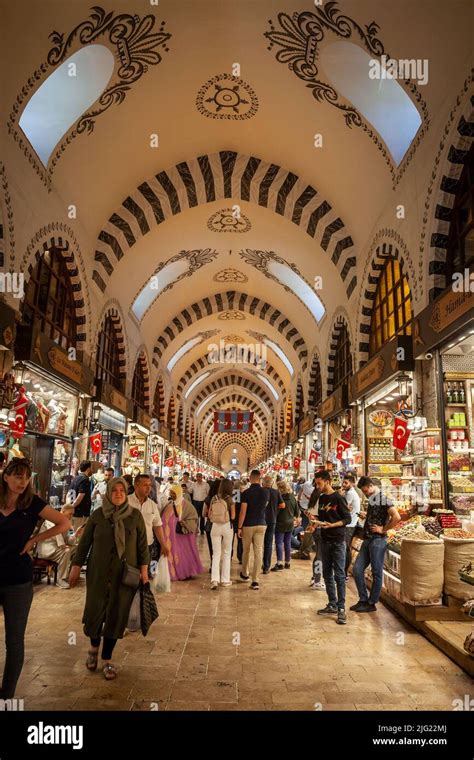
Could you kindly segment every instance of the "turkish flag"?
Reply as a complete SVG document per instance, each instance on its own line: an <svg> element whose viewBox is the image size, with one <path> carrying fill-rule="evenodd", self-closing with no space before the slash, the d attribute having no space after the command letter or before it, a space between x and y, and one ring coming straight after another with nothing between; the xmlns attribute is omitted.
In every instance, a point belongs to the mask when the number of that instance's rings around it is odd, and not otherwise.
<svg viewBox="0 0 474 760"><path fill-rule="evenodd" d="M301 458L299 457L294 457L293 462L293 467L295 470L299 470L301 462Z"/></svg>
<svg viewBox="0 0 474 760"><path fill-rule="evenodd" d="M152 454L151 458L154 464L159 464L160 460L160 456L158 452L156 452Z"/></svg>
<svg viewBox="0 0 474 760"><path fill-rule="evenodd" d="M91 451L95 454L100 454L102 450L102 433L97 433L89 436Z"/></svg>
<svg viewBox="0 0 474 760"><path fill-rule="evenodd" d="M281 469L281 465L280 464L276 464L273 466L273 470L275 471L279 471Z"/></svg>
<svg viewBox="0 0 474 760"><path fill-rule="evenodd" d="M286 460L284 460L282 464L283 469L285 469L285 470L289 468L289 462Z"/></svg>
<svg viewBox="0 0 474 760"><path fill-rule="evenodd" d="M318 452L313 448L312 448L309 454L309 456L308 460L311 464L311 462L316 462L318 458Z"/></svg>
<svg viewBox="0 0 474 760"><path fill-rule="evenodd" d="M14 404L15 418L14 422L10 422L10 432L12 437L16 440L20 439L23 435L25 430L26 412L26 408L29 402L25 393L25 389L22 385L19 389L17 397Z"/></svg>
<svg viewBox="0 0 474 760"><path fill-rule="evenodd" d="M170 467L172 467L174 463L174 459L172 457L165 459L165 463L164 461L165 466Z"/></svg>
<svg viewBox="0 0 474 760"><path fill-rule="evenodd" d="M134 445L135 446L131 446L129 450L129 454L131 458L138 458L139 454L139 451L138 446Z"/></svg>
<svg viewBox="0 0 474 760"><path fill-rule="evenodd" d="M404 450L408 441L410 435L410 431L408 429L408 424L407 420L399 416L395 416L395 420L393 436L393 446L400 450Z"/></svg>
<svg viewBox="0 0 474 760"><path fill-rule="evenodd" d="M336 457L338 460L342 460L344 451L350 448L351 444L341 439L337 439L336 450Z"/></svg>

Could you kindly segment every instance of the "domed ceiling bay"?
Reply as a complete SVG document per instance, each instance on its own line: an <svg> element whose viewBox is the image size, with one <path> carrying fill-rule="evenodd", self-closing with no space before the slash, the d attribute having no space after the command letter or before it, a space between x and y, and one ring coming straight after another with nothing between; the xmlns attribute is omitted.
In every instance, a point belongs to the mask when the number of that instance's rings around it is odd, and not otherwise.
<svg viewBox="0 0 474 760"><path fill-rule="evenodd" d="M173 447L180 445L219 472L247 472L281 449L281 441L331 393L333 350L340 325L347 327L354 373L369 357L370 304L380 254L401 257L411 293L413 314L420 312L441 286L443 246L432 245L432 234L447 234L428 222L441 179L435 174L451 144L456 156L469 148L468 80L471 42L466 2L437 3L433 15L425 2L370 0L302 4L294 0L141 2L120 0L91 8L87 1L43 2L1 3L4 33L1 52L3 67L1 146L1 261L4 272L24 272L25 284L44 251L61 250L73 283L72 309L76 314L79 351L94 372L101 327L109 318L119 356L117 373L125 399L144 388L146 410ZM387 76L389 59L414 65L394 77ZM5 292L5 299L20 312L22 299Z"/></svg>

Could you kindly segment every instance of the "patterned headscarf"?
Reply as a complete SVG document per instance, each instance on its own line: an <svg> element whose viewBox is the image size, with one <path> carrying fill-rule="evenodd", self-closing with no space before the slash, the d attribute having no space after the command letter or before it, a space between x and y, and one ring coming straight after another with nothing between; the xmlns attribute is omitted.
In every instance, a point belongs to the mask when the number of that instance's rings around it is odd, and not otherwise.
<svg viewBox="0 0 474 760"><path fill-rule="evenodd" d="M119 558L122 559L125 551L125 534L124 519L132 514L133 508L129 505L127 496L128 484L123 478L115 477L108 482L106 493L103 498L103 502L101 508L104 514L107 519L112 519L114 526L114 536L115 544ZM111 500L113 487L119 483L123 485L125 493L125 501L118 507L113 504Z"/></svg>

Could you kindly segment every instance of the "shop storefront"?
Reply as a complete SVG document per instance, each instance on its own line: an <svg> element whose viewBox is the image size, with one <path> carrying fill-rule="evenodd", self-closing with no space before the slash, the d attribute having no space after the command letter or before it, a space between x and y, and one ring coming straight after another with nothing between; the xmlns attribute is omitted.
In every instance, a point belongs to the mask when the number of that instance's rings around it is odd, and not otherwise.
<svg viewBox="0 0 474 760"><path fill-rule="evenodd" d="M9 421L14 415L13 411L17 395L17 390L15 386L15 373L11 371L13 360L13 350L16 333L16 325L15 312L6 304L0 301L0 451L7 457L11 439L9 433Z"/></svg>
<svg viewBox="0 0 474 760"><path fill-rule="evenodd" d="M150 437L151 417L141 407L135 406L133 410L133 421L128 421L127 432L127 439L124 447L123 468L123 472L134 476L140 473L150 472L152 462L151 459L151 446Z"/></svg>
<svg viewBox="0 0 474 760"><path fill-rule="evenodd" d="M320 443L322 455L318 464L322 461L323 466L334 473L333 485L340 486L342 474L347 471L354 471L360 468L360 453L353 440L353 421L349 405L348 386L344 383L337 388L326 400L319 405L318 412L322 427Z"/></svg>
<svg viewBox="0 0 474 760"><path fill-rule="evenodd" d="M441 468L442 487L444 498L442 507L455 517L453 524L459 525L462 520L474 520L474 420L473 416L474 400L474 292L455 293L450 288L422 312L415 320L413 341L415 357L421 361L426 373L430 371L436 376L437 382L431 395L431 405L436 413L442 459Z"/></svg>
<svg viewBox="0 0 474 760"><path fill-rule="evenodd" d="M96 386L95 402L100 406L100 411L97 428L101 435L99 450L90 449L90 458L99 462L105 467L113 467L116 476L120 476L124 453L124 445L126 440L128 420L132 419L132 405L130 400L106 382L98 380Z"/></svg>
<svg viewBox="0 0 474 760"><path fill-rule="evenodd" d="M34 486L42 497L50 500L53 505L58 506L64 502L72 479L77 471L79 461L74 449L74 434L77 424L79 397L90 396L93 383L93 373L86 365L70 358L68 352L38 330L25 329L19 324L15 346L15 355L20 364L16 369L16 385L25 389L23 407L25 411L24 434L17 444L22 453L31 460L34 473Z"/></svg>

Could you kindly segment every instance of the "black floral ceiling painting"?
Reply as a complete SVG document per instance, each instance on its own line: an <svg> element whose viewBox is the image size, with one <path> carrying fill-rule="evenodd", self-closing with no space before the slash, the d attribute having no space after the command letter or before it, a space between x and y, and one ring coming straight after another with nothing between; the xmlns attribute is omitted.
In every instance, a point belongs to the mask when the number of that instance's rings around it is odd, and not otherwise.
<svg viewBox="0 0 474 760"><path fill-rule="evenodd" d="M368 53L378 58L385 54L390 58L377 34L380 28L375 21L362 28L355 20L341 12L335 0L331 0L322 7L315 7L314 11L290 14L278 13L278 25L269 19L270 30L263 34L269 42L268 51L278 48L275 59L280 63L285 64L312 92L314 98L319 102L324 102L340 110L348 127L360 127L368 134L381 152L391 172L394 184L399 180L415 151L429 124L427 106L415 84L410 80L403 81L421 112L422 125L415 139L397 171L393 161L384 143L355 107L343 99L332 85L321 80L318 67L319 48L328 34L347 40L354 37L356 42L360 40Z"/></svg>
<svg viewBox="0 0 474 760"><path fill-rule="evenodd" d="M209 118L224 120L245 120L254 116L257 112L259 104L257 96L251 87L240 78L224 73L215 76L209 80L200 88L196 100L197 110L203 115Z"/></svg>
<svg viewBox="0 0 474 760"><path fill-rule="evenodd" d="M165 21L155 30L156 18L152 15L147 15L141 18L136 14L118 14L107 12L100 6L94 6L88 19L76 26L66 37L63 33L54 31L48 36L53 44L47 56L47 61L41 64L22 89L13 106L7 125L8 131L13 137L45 184L49 187L51 177L57 163L72 140L80 134L91 134L98 117L112 106L122 104L132 86L148 71L149 67L160 63L163 58L157 48L162 48L164 52L169 52L168 42L172 36L164 29ZM52 156L46 170L42 165L16 123L25 105L40 82L52 73L51 69L63 63L70 55L88 44L100 42L111 47L115 55L117 62L111 83L104 91L93 109L82 115L60 143Z"/></svg>

